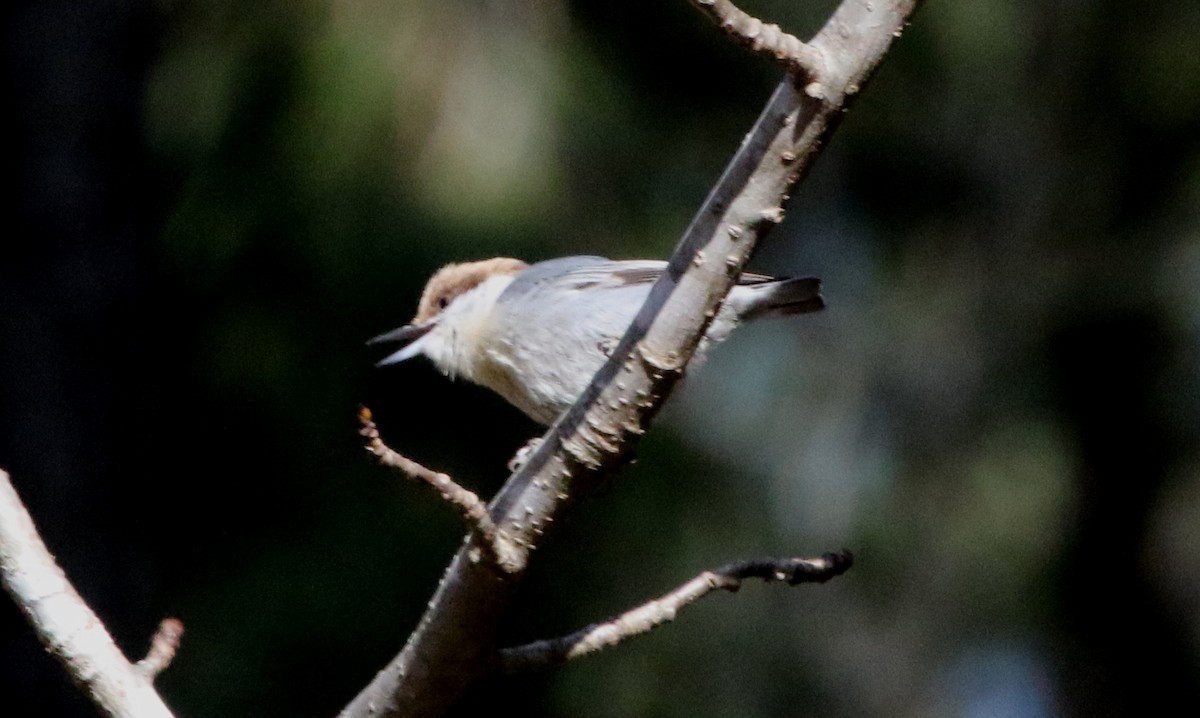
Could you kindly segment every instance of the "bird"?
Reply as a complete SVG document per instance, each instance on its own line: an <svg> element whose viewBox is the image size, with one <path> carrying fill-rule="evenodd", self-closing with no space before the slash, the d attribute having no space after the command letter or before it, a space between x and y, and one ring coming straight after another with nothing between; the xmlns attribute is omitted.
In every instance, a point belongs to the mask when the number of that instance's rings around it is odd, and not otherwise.
<svg viewBox="0 0 1200 718"><path fill-rule="evenodd" d="M407 324L369 339L368 344L400 346L376 365L390 365L423 355L450 379L461 378L493 390L534 421L547 427L575 402L621 338L668 263L657 260L613 260L596 256L568 256L530 264L508 256L446 265L431 276L422 292L414 318ZM708 346L724 340L739 323L761 318L815 312L825 307L819 278L778 278L761 274L742 273L704 335L696 353L701 356Z"/></svg>

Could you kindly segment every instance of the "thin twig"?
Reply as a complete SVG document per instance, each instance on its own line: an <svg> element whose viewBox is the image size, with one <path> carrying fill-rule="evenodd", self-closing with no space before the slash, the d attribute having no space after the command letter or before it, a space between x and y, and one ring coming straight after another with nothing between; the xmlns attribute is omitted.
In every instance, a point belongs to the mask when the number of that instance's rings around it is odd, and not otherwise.
<svg viewBox="0 0 1200 718"><path fill-rule="evenodd" d="M32 520L4 471L0 469L0 575L7 590L24 613L46 649L61 662L69 674L103 713L114 718L172 718L172 714L147 677L131 665L114 643L103 624L74 589L43 543Z"/></svg>
<svg viewBox="0 0 1200 718"><path fill-rule="evenodd" d="M501 565L496 559L506 552L506 543L488 512L486 504L473 492L458 484L447 474L434 471L404 456L384 443L374 422L370 409L364 406L359 411L360 434L365 440L365 448L374 455L380 464L395 469L413 481L427 485L439 492L441 498L456 508L472 533L479 537L483 552L488 556L490 563Z"/></svg>
<svg viewBox="0 0 1200 718"><path fill-rule="evenodd" d="M734 563L703 573L665 595L605 621L590 625L572 634L505 649L500 652L501 669L509 673L529 671L550 667L612 647L673 620L680 609L716 590L736 592L747 578L760 578L768 582L780 581L793 585L804 583L822 583L847 571L853 563L853 555L844 549L841 553L828 553L818 559L784 558Z"/></svg>
<svg viewBox="0 0 1200 718"><path fill-rule="evenodd" d="M161 621L158 629L152 638L150 647L146 656L135 664L136 669L152 681L171 664L179 647L184 631L182 622L174 618L166 618Z"/></svg>
<svg viewBox="0 0 1200 718"><path fill-rule="evenodd" d="M737 42L784 65L788 70L797 73L811 83L816 83L820 80L822 60L820 52L813 46L786 32L777 25L763 22L738 8L728 0L690 0L692 4Z"/></svg>

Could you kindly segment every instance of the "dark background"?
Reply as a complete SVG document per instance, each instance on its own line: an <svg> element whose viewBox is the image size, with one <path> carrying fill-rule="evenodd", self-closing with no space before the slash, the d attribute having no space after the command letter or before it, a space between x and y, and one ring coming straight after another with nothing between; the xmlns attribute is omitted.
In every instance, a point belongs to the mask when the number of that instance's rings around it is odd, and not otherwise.
<svg viewBox="0 0 1200 718"><path fill-rule="evenodd" d="M333 716L403 644L462 533L452 510L366 461L355 433L355 406L370 403L393 446L489 495L504 478L503 462L538 429L487 391L445 381L425 362L377 371L363 339L408 320L425 277L443 262L505 254L535 260L571 253L665 257L778 80L779 70L729 44L684 2L297 2L42 0L7 4L3 15L6 235L0 242L0 457L62 565L129 655L139 657L160 617L178 615L188 627L181 652L158 686L179 716ZM849 575L823 587L754 587L705 600L650 637L542 677L488 682L459 713L514 705L540 716L1108 716L1200 711L1200 85L1200 6L1189 0L967 0L927 3L853 110L752 266L763 272L822 275L831 308L821 315L748 326L688 378L628 469L544 550L507 634L516 642L569 631L665 591L705 568L742 557L854 548L860 561ZM0 601L0 713L41 717L94 714L6 599ZM759 2L746 8L803 35L817 29L835 3Z"/></svg>

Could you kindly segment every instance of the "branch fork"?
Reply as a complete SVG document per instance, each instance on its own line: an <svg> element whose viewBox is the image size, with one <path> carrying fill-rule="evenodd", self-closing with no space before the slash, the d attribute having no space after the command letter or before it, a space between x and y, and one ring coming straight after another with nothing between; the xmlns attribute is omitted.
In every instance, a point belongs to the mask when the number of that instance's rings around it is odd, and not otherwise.
<svg viewBox="0 0 1200 718"><path fill-rule="evenodd" d="M162 621L145 659L132 665L117 646L101 621L74 588L43 542L29 514L12 485L6 472L0 469L0 580L33 627L46 650L58 659L67 672L102 713L113 718L174 718L152 684L153 679L169 665L177 650L183 626L176 618Z"/></svg>
<svg viewBox="0 0 1200 718"><path fill-rule="evenodd" d="M512 565L511 555L517 551L517 546L507 537L490 516L486 503L473 492L457 483L448 474L434 471L404 456L384 443L374 422L371 410L364 406L359 409L360 433L363 438L366 450L373 455L379 464L392 468L411 480L425 485L437 491L442 499L456 509L479 545L480 552L489 564L504 568Z"/></svg>
<svg viewBox="0 0 1200 718"><path fill-rule="evenodd" d="M824 64L822 52L815 45L806 43L773 23L765 23L745 12L728 0L691 0L692 4L730 36L736 42L783 65L787 70L801 80L807 94L815 99L823 99L825 94L822 83Z"/></svg>
<svg viewBox="0 0 1200 718"><path fill-rule="evenodd" d="M590 625L569 635L534 642L502 650L498 657L501 670L512 673L543 669L613 647L674 620L679 610L716 590L737 592L748 578L759 578L769 582L784 582L792 586L802 583L823 583L846 572L853 565L853 555L847 550L825 554L817 559L789 558L737 562L704 572L667 594L602 622Z"/></svg>

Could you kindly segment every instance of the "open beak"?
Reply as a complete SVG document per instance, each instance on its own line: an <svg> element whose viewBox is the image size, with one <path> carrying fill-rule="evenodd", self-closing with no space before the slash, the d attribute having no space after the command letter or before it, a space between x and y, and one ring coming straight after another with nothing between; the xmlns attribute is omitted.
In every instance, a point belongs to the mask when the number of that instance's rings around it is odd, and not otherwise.
<svg viewBox="0 0 1200 718"><path fill-rule="evenodd" d="M381 366L400 362L416 356L422 352L423 346L423 338L436 326L436 322L431 321L420 325L406 325L380 335L368 340L367 345L389 344L398 343L402 345L401 349L379 361L376 366Z"/></svg>

